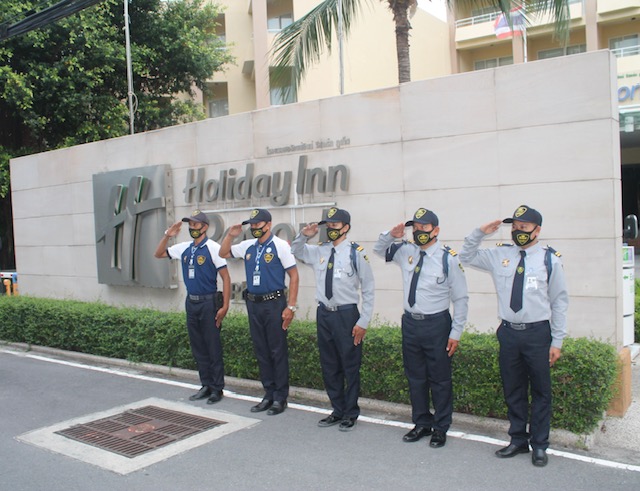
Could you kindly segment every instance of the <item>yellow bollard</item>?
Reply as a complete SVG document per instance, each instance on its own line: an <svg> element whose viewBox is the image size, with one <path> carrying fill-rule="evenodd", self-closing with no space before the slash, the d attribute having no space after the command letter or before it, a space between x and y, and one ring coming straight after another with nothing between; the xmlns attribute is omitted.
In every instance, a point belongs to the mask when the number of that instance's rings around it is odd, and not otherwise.
<svg viewBox="0 0 640 491"><path fill-rule="evenodd" d="M11 280L7 279L5 279L4 278L3 283L5 287L5 292L7 296L11 296Z"/></svg>

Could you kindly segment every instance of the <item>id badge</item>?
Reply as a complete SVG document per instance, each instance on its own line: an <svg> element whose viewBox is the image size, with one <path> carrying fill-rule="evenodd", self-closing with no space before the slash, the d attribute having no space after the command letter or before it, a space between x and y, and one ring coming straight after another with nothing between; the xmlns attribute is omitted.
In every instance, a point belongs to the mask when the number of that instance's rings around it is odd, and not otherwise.
<svg viewBox="0 0 640 491"><path fill-rule="evenodd" d="M188 279L195 279L195 269L193 265L190 265L188 269Z"/></svg>
<svg viewBox="0 0 640 491"><path fill-rule="evenodd" d="M342 274L342 269L335 269L334 272L333 277L334 275L334 279L340 279Z"/></svg>
<svg viewBox="0 0 640 491"><path fill-rule="evenodd" d="M260 273L258 272L254 272L253 277L253 286L260 286Z"/></svg>
<svg viewBox="0 0 640 491"><path fill-rule="evenodd" d="M538 288L537 278L534 276L527 276L526 278L526 282L525 289L528 290L537 290Z"/></svg>

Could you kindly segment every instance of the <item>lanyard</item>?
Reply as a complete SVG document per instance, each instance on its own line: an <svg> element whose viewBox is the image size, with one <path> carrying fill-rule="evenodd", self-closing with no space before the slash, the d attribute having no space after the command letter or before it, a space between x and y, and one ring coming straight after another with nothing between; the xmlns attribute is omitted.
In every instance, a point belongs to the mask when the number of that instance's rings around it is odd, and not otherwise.
<svg viewBox="0 0 640 491"><path fill-rule="evenodd" d="M264 244L260 244L258 240L257 243L256 254L255 261L255 271L259 271L260 267L259 262L264 250L269 245L273 242L273 237L271 237L269 241L268 241Z"/></svg>

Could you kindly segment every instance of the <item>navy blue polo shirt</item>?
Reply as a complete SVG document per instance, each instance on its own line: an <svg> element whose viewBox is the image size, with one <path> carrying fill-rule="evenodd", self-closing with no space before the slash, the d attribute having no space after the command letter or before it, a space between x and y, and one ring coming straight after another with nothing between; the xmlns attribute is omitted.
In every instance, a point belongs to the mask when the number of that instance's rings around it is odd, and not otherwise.
<svg viewBox="0 0 640 491"><path fill-rule="evenodd" d="M226 260L219 256L220 245L208 238L196 247L193 242L183 242L172 246L167 249L167 253L171 259L180 259L181 263L184 281L188 294L197 295L203 295L212 294L217 291L217 270L227 267ZM193 278L189 277L190 264L193 266L194 273Z"/></svg>

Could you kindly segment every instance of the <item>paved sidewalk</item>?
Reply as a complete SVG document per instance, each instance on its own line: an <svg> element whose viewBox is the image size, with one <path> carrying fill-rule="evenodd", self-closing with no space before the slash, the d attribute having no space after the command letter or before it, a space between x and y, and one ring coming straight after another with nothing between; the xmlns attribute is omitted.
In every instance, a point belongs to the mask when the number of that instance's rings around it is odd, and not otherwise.
<svg viewBox="0 0 640 491"><path fill-rule="evenodd" d="M632 418L606 421L607 430L590 451L580 451L552 442L549 465L543 469L532 467L528 454L504 461L494 458L493 453L506 439L505 423L456 415L445 449L429 449L428 439L414 444L403 443L400 438L411 426L408 406L362 400L363 414L354 432L342 433L335 428L317 428L317 421L330 411L325 394L318 391L294 389L287 412L276 417L250 413L249 407L259 400L262 392L257 382L228 378L225 399L210 407L202 401L190 402L187 397L198 389L196 372L145 365L133 365L127 362L47 349L26 352L15 346L0 346L0 481L4 490L105 490L210 489L315 490L354 490L446 488L482 490L507 489L516 481L520 491L548 486L566 490L617 490L640 489L640 449L609 437L612 432L627 432ZM227 422L219 436L187 438L195 446L171 455L169 451L179 444L171 444L147 461L112 456L89 460L92 449L61 451L48 445L57 438L53 432L77 423L96 420L140 404L155 404ZM630 414L636 419L638 402L635 396ZM634 380L640 374L634 366Z"/></svg>

